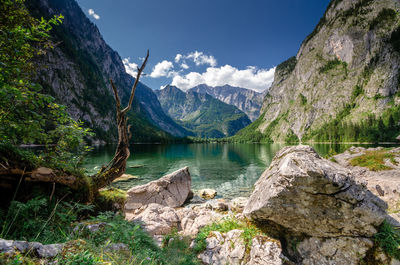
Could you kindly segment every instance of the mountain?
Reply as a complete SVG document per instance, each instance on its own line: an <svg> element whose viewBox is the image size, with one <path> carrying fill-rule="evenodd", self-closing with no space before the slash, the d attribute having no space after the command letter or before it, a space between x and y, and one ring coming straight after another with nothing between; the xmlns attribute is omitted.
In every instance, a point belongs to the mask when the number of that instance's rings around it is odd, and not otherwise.
<svg viewBox="0 0 400 265"><path fill-rule="evenodd" d="M251 121L255 120L259 117L264 95L263 93L259 93L255 91L243 88L237 87L233 87L229 85L220 86L212 87L203 84L192 88L189 90L199 93L204 93L208 94L217 99L230 105L234 105L235 106L242 111L247 114Z"/></svg>
<svg viewBox="0 0 400 265"><path fill-rule="evenodd" d="M324 15L314 30L303 42L296 56L284 62L277 67L273 84L264 100L260 118L237 134L238 139L257 139L263 141L370 141L394 141L396 136L400 134L400 93L399 89L400 79L400 14L400 2L395 0L333 0L329 5Z"/></svg>
<svg viewBox="0 0 400 265"><path fill-rule="evenodd" d="M192 91L184 92L176 87L174 86L167 86L161 90L156 90L155 92L159 100L164 111L173 118L181 125L198 137L211 138L219 138L233 135L239 130L246 126L251 122L245 113L234 106L230 105L218 100L207 94L203 94Z"/></svg>
<svg viewBox="0 0 400 265"><path fill-rule="evenodd" d="M115 103L109 79L113 79L118 88L123 103L127 103L134 78L127 74L119 54L109 47L103 39L98 29L85 15L75 0L31 0L26 3L32 14L37 17L49 18L57 14L61 14L65 17L61 26L55 26L51 32L52 40L55 45L54 49L49 50L46 55L39 58L38 64L42 66L38 68L36 81L42 85L45 91L55 97L58 102L66 106L68 111L75 119L83 121L85 126L90 127L96 134L96 139L107 142L115 141L117 134L115 122ZM183 136L189 133L164 113L152 89L139 82L136 92L132 110L129 114L129 122L132 126L133 141L147 142L152 141L163 141L174 136Z"/></svg>

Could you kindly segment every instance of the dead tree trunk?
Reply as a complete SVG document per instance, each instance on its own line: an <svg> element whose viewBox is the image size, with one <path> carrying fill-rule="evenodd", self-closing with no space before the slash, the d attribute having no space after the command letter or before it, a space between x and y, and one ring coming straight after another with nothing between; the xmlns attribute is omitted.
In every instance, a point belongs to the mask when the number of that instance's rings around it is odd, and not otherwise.
<svg viewBox="0 0 400 265"><path fill-rule="evenodd" d="M137 74L136 79L132 87L130 96L128 104L125 108L121 109L121 104L117 89L111 78L110 81L113 90L116 102L117 117L118 133L118 143L117 148L115 154L113 158L108 165L102 168L99 173L93 176L93 190L98 190L108 185L115 179L121 176L125 172L127 159L128 159L130 154L129 147L130 131L130 126L127 126L127 114L130 109L132 105L135 92L140 77L146 65L149 56L149 50L142 65L138 70Z"/></svg>

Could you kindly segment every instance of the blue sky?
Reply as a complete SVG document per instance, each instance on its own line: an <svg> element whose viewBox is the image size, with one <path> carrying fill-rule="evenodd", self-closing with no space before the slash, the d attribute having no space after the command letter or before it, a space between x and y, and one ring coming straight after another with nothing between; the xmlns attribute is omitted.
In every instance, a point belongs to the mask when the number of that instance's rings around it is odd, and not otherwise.
<svg viewBox="0 0 400 265"><path fill-rule="evenodd" d="M127 70L134 74L135 64L139 64L147 49L150 49L150 57L146 72L147 76L142 78L142 82L155 89L170 83L186 89L200 83L216 86L226 83L259 91L267 89L273 79L274 67L297 52L303 39L313 30L329 4L329 0L246 0L120 0L77 0L82 9L98 27L106 42L121 55L125 62Z"/></svg>

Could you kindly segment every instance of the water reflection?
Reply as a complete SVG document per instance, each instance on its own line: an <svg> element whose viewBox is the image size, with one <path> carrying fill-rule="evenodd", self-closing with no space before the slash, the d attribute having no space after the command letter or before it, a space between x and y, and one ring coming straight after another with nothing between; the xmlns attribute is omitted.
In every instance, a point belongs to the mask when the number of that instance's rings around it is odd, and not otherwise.
<svg viewBox="0 0 400 265"><path fill-rule="evenodd" d="M122 182L114 183L116 187L126 190L133 186L143 184L183 167L188 166L192 176L192 188L196 190L204 188L213 188L224 197L246 196L250 193L254 184L262 173L269 165L276 152L286 145L282 144L223 144L210 143L206 144L180 144L158 145L135 145L131 147L131 156L128 161L127 173L137 176L140 178ZM85 164L89 173L95 173L103 164L107 164L113 156L115 150L113 146L108 146L95 149L89 156ZM312 146L323 156L333 151L340 152L352 145L336 144L316 144Z"/></svg>

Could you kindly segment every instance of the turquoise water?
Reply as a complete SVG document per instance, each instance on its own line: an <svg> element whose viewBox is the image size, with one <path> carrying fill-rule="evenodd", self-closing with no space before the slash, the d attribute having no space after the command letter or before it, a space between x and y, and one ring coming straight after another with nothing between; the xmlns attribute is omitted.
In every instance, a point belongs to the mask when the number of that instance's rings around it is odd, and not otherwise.
<svg viewBox="0 0 400 265"><path fill-rule="evenodd" d="M138 144L131 146L131 155L128 161L128 167L126 173L140 177L139 178L121 182L113 183L113 186L126 190L136 185L140 185L159 178L164 175L172 172L183 167L188 166L192 177L192 189L195 191L204 188L211 188L217 190L218 194L224 197L230 198L238 196L245 196L250 193L254 184L260 176L263 171L268 167L276 152L286 145L282 144L256 144L210 143L202 144L179 144L157 145ZM85 166L90 173L94 173L103 165L108 163L112 158L114 154L115 146L107 146L93 150L86 161ZM315 144L313 146L321 156L325 156L331 149L339 153L352 145ZM137 168L128 168L133 166Z"/></svg>

